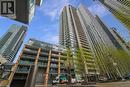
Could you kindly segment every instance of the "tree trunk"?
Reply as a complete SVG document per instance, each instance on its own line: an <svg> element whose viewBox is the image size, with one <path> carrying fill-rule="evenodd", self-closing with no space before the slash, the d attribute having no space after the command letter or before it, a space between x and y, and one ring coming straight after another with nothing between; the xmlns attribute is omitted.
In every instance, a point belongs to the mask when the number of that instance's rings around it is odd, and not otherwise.
<svg viewBox="0 0 130 87"><path fill-rule="evenodd" d="M68 83L71 84L71 70L69 66L68 69Z"/></svg>

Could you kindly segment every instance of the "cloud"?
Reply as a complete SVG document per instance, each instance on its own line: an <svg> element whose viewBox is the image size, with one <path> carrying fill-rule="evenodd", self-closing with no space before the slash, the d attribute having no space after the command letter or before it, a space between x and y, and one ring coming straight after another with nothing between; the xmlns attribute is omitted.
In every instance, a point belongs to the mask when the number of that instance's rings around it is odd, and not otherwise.
<svg viewBox="0 0 130 87"><path fill-rule="evenodd" d="M37 29L30 32L36 33L35 32L39 31L39 35L38 33L37 36L30 36L32 37L36 38L35 39L47 42L55 44L58 44L59 39L58 41L59 37L59 29L57 27L59 26L58 23L52 23L51 26L42 26L42 25L37 27Z"/></svg>
<svg viewBox="0 0 130 87"><path fill-rule="evenodd" d="M109 13L102 5L98 3L99 4L95 3L88 7L88 9L94 14L96 14L100 16L101 17L107 16Z"/></svg>
<svg viewBox="0 0 130 87"><path fill-rule="evenodd" d="M77 5L80 1L81 0L45 0L42 6L42 7L39 8L39 11L41 11L43 15L48 16L52 19L50 20L53 21L59 19L59 17L61 13L61 12L64 7L65 6L69 4Z"/></svg>
<svg viewBox="0 0 130 87"><path fill-rule="evenodd" d="M47 24L49 26L42 25L37 27L37 30L40 31L39 35L37 35L36 39L51 43L58 44L59 40L59 18L61 17L59 17L61 13L63 8L69 4L73 5L74 6L78 6L80 1L82 0L44 0L43 5L39 8L38 9L39 12L37 12L41 14L39 15L41 15L48 18L49 19L45 20L51 22Z"/></svg>
<svg viewBox="0 0 130 87"><path fill-rule="evenodd" d="M58 44L59 40L59 35L53 35L49 33L48 32L45 36L44 34L44 37L40 37L36 38L36 39L40 40L54 44Z"/></svg>
<svg viewBox="0 0 130 87"><path fill-rule="evenodd" d="M48 41L54 44L58 44L59 40L59 36L57 35L53 36L48 37L50 38Z"/></svg>

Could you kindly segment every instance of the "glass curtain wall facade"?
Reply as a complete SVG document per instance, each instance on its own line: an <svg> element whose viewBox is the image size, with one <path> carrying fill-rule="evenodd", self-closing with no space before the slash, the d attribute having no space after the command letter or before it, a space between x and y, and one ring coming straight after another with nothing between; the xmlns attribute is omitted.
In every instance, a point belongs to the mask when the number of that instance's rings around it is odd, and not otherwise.
<svg viewBox="0 0 130 87"><path fill-rule="evenodd" d="M84 29L80 21L80 19L77 12L77 9L73 7L70 4L69 6L65 6L63 10L61 15L60 26L60 44L66 47L67 48L71 48L74 54L76 53L76 50L80 48L81 49L84 51L83 56L84 54L83 59L85 60L87 61L84 61L85 73L88 76L94 75L98 74L98 71L96 67L95 66L95 59L93 51L91 44L89 40L89 38L86 34ZM75 68L77 67L74 63ZM76 68L75 71L76 72L77 72ZM79 75L77 74L76 74L77 76Z"/></svg>
<svg viewBox="0 0 130 87"><path fill-rule="evenodd" d="M116 18L120 20L129 30L130 28L130 1L128 0L97 0L99 1L113 14L114 14Z"/></svg>
<svg viewBox="0 0 130 87"><path fill-rule="evenodd" d="M111 28L110 30L113 35L120 44L125 51L129 54L130 54L130 48L126 41L123 39L117 31L116 28Z"/></svg>
<svg viewBox="0 0 130 87"><path fill-rule="evenodd" d="M41 6L43 0L11 0L14 1L15 5L14 3L14 14L12 15L13 14L0 15L11 19L12 19L25 24L29 24L35 15L35 12L37 8L37 6Z"/></svg>
<svg viewBox="0 0 130 87"><path fill-rule="evenodd" d="M12 25L6 33L6 34L3 35L0 39L0 55L1 55L9 62L13 62L14 59L17 53L23 42L27 29L28 28L24 26L20 26L13 24L15 25Z"/></svg>
<svg viewBox="0 0 130 87"><path fill-rule="evenodd" d="M114 28L110 28L110 29L106 27L106 26L101 19L97 16L96 17L97 20L103 28L106 33L111 40L113 44L114 44L117 49L122 49L128 53L129 55L130 53L129 54L130 50L129 52L130 49L127 42L125 41L117 31L117 29L113 27Z"/></svg>
<svg viewBox="0 0 130 87"><path fill-rule="evenodd" d="M121 61L114 57L111 50L116 51L117 51L117 48L121 48L121 45L117 42L118 41L114 42L115 39L110 32L109 32L103 29L106 28L108 28L104 25L103 27L96 17L93 16L88 9L87 9L82 5L80 5L78 9L75 8L69 5L69 6L64 7L64 8L61 15L61 19L60 26L61 24L60 31L60 44L66 47L75 48L77 48L73 50L76 50L78 48L83 48L85 52L84 56L85 55L87 56L83 57L86 59L85 63L86 73L88 76L92 74L101 74L99 75L110 79L114 79L118 76L125 75L123 74L128 73L128 70L124 70L127 69L123 67L126 67L119 63ZM92 67L88 66L90 65L94 66ZM97 66L95 68L95 65L99 65ZM117 65L116 65L118 62L118 68ZM76 69L76 65L75 63L75 67ZM91 62L92 61L94 62Z"/></svg>
<svg viewBox="0 0 130 87"><path fill-rule="evenodd" d="M88 31L86 31L89 37L90 37L90 41L92 41L92 44L91 44L93 48L93 50L96 56L96 62L98 63L100 71L100 74L105 76L105 74L108 79L113 79L124 76L125 74L129 72L128 62L126 61L125 60L126 64L123 64L123 60L118 56L118 57L113 54L112 52L117 52L118 49L116 48L121 48L120 44L116 42L119 42L115 39L117 41L113 43L113 41L114 37L109 33L105 31L105 29L106 27L101 25L101 22L92 15L89 10L84 7L81 5L78 10L80 19L82 22L82 26L84 26L84 28ZM111 39L110 37L111 35Z"/></svg>

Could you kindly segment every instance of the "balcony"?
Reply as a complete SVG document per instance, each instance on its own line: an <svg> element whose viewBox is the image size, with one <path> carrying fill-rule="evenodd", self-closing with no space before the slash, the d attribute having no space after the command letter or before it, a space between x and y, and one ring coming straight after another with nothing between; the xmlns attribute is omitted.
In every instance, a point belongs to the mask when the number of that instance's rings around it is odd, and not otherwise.
<svg viewBox="0 0 130 87"><path fill-rule="evenodd" d="M32 61L24 61L20 60L19 63L21 65L33 65L35 63Z"/></svg>
<svg viewBox="0 0 130 87"><path fill-rule="evenodd" d="M48 57L49 54L44 52L43 52L39 55L42 57Z"/></svg>
<svg viewBox="0 0 130 87"><path fill-rule="evenodd" d="M50 67L53 68L58 68L58 65L56 64L51 64Z"/></svg>
<svg viewBox="0 0 130 87"><path fill-rule="evenodd" d="M46 61L47 63L48 59L47 57L39 57L39 60L42 61Z"/></svg>
<svg viewBox="0 0 130 87"><path fill-rule="evenodd" d="M96 61L93 59L86 59L86 62L93 63Z"/></svg>
<svg viewBox="0 0 130 87"><path fill-rule="evenodd" d="M51 56L55 58L58 58L60 56L57 54L52 54Z"/></svg>
<svg viewBox="0 0 130 87"><path fill-rule="evenodd" d="M29 71L17 70L16 69L16 73L27 74L29 73Z"/></svg>
<svg viewBox="0 0 130 87"><path fill-rule="evenodd" d="M29 45L28 46L27 44L25 49L33 50L38 51L38 47L33 46Z"/></svg>
<svg viewBox="0 0 130 87"><path fill-rule="evenodd" d="M89 66L95 66L95 63L86 62L88 63L85 63Z"/></svg>
<svg viewBox="0 0 130 87"><path fill-rule="evenodd" d="M38 62L38 66L41 67L47 67L47 63L42 62Z"/></svg>
<svg viewBox="0 0 130 87"><path fill-rule="evenodd" d="M28 74L30 70L29 67L19 66L18 67L16 71L16 73Z"/></svg>
<svg viewBox="0 0 130 87"><path fill-rule="evenodd" d="M55 58L51 59L51 62L54 63L58 63L58 59L53 59Z"/></svg>
<svg viewBox="0 0 130 87"><path fill-rule="evenodd" d="M29 60L27 59L31 60L35 60L36 56L28 55L22 55L21 59L22 57L22 59L26 59Z"/></svg>
<svg viewBox="0 0 130 87"><path fill-rule="evenodd" d="M37 51L26 49L25 48L23 53L35 55L37 54Z"/></svg>

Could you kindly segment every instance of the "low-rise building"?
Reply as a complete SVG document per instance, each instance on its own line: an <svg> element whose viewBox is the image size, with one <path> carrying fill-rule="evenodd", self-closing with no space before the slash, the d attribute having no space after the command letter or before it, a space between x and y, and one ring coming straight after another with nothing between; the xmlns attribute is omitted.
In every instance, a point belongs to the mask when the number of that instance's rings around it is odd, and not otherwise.
<svg viewBox="0 0 130 87"><path fill-rule="evenodd" d="M39 41L34 39L30 39L28 43L28 44L25 45L22 52L21 53L16 64L15 64L13 68L14 74L13 73L11 74L10 78L12 78L11 87L33 87L35 84L35 87L51 84L52 84L52 81L55 80L56 77L61 76L66 76L64 77L68 78L68 73L66 65L65 67L65 62L67 59L67 54L64 52L66 51L63 47L51 44L44 42ZM73 66L71 69L71 76L74 77L75 77L74 70Z"/></svg>

